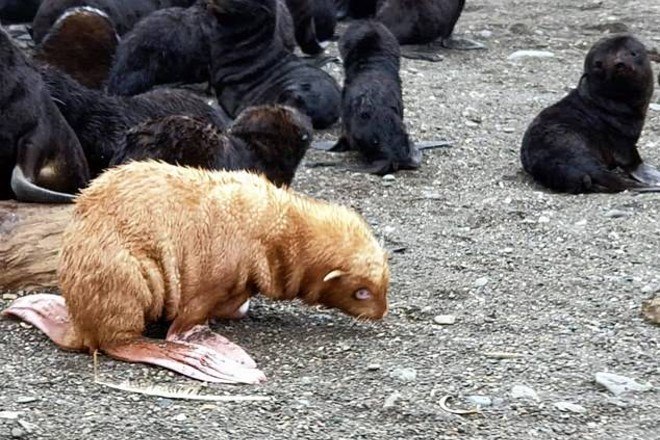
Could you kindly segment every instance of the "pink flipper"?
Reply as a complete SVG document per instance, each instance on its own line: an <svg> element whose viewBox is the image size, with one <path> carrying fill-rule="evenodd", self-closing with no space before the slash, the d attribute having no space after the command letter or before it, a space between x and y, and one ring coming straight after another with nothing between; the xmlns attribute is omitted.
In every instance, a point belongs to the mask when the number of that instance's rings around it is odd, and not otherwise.
<svg viewBox="0 0 660 440"><path fill-rule="evenodd" d="M103 348L102 351L114 358L125 361L146 363L160 366L174 371L194 379L211 382L236 384L237 383L256 384L262 382L266 379L264 374L256 368L247 368L205 347L186 342L158 341L145 338L117 346Z"/></svg>
<svg viewBox="0 0 660 440"><path fill-rule="evenodd" d="M228 339L212 331L208 325L198 325L193 327L189 330L181 333L168 333L166 341L188 343L199 346L205 347L225 358L227 358L241 365L246 368L256 368L257 364L244 349L228 340Z"/></svg>
<svg viewBox="0 0 660 440"><path fill-rule="evenodd" d="M62 348L68 350L82 350L83 347L74 339L74 328L71 322L64 298L58 295L48 294L36 294L22 297L17 299L6 309L0 315L7 317L12 316L23 320L36 327L44 333L56 344Z"/></svg>

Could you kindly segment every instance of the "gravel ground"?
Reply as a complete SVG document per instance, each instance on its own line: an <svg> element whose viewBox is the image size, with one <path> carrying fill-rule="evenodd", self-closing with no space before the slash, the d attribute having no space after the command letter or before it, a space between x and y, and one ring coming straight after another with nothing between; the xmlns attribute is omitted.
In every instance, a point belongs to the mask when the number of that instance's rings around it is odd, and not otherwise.
<svg viewBox="0 0 660 440"><path fill-rule="evenodd" d="M296 189L323 198L350 204L363 212L392 250L391 313L383 322L363 325L332 311L310 309L298 304L258 301L246 320L220 325L217 330L244 346L270 378L263 386L207 386L201 392L269 396L272 401L252 403L206 403L148 397L116 391L94 384L91 356L60 352L41 333L11 321L0 321L0 438L88 439L292 439L392 439L660 439L660 329L640 317L640 303L660 291L657 250L660 246L660 195L555 195L538 188L521 171L518 156L521 134L534 115L576 85L587 48L606 31L626 25L652 47L660 44L660 4L655 0L615 1L470 0L457 31L488 43L489 51L444 53L439 63L404 60L402 71L409 128L415 139L451 139L455 147L428 153L420 171L398 173L393 181L347 171L351 157L311 151L296 180ZM144 384L193 384L160 369L99 358L101 378L116 382L129 380ZM593 381L597 372L615 372L656 388L616 396ZM660 165L660 111L651 111L640 144L643 158ZM441 397L452 394L451 408L473 408L475 396L482 396L480 413L462 416L441 409ZM548 50L556 57L508 62L507 56L520 49ZM456 317L454 325L438 325L433 320L441 314ZM556 403L576 404L560 411ZM320 137L337 136L333 129Z"/></svg>

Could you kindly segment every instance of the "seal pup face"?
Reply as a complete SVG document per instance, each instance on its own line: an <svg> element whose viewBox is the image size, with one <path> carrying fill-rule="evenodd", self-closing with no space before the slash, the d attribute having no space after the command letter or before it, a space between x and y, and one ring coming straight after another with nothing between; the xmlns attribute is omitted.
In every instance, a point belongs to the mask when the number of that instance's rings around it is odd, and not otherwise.
<svg viewBox="0 0 660 440"><path fill-rule="evenodd" d="M387 294L389 286L389 277L388 254L379 244L365 220L355 211L346 207L337 205L317 207L313 204L303 221L312 232L312 236L307 236L302 244L309 272L306 278L308 291L299 297L307 303L338 309L351 316L361 319L380 319L387 315L388 307Z"/></svg>
<svg viewBox="0 0 660 440"><path fill-rule="evenodd" d="M394 108L378 108L363 102L358 110L351 115L353 120L351 126L350 140L352 148L361 152L367 162L366 171L382 175L402 169L416 169L420 167L422 156L421 151L416 148L409 138L398 110Z"/></svg>
<svg viewBox="0 0 660 440"><path fill-rule="evenodd" d="M628 102L635 99L650 100L653 90L653 74L646 48L638 39L628 34L618 34L601 39L595 43L586 56L584 67L584 75L588 80L590 92L595 95Z"/></svg>

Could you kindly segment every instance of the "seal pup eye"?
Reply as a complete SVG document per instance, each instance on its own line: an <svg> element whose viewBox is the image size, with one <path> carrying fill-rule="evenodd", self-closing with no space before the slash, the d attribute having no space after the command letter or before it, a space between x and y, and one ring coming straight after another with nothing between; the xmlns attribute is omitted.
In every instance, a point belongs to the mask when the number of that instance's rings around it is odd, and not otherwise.
<svg viewBox="0 0 660 440"><path fill-rule="evenodd" d="M594 64L595 68L602 68L603 66L603 62L601 61L596 61Z"/></svg>
<svg viewBox="0 0 660 440"><path fill-rule="evenodd" d="M354 294L355 299L362 301L371 299L373 297L372 296L371 292L367 289L358 289Z"/></svg>

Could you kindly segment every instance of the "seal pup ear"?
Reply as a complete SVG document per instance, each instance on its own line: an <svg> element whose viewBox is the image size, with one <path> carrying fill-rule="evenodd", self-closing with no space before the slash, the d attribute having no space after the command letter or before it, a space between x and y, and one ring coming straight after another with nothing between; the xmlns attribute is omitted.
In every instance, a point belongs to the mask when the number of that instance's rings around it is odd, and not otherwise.
<svg viewBox="0 0 660 440"><path fill-rule="evenodd" d="M346 272L337 269L330 272L324 277L323 282L327 282L331 280L336 279L342 276L346 275Z"/></svg>

